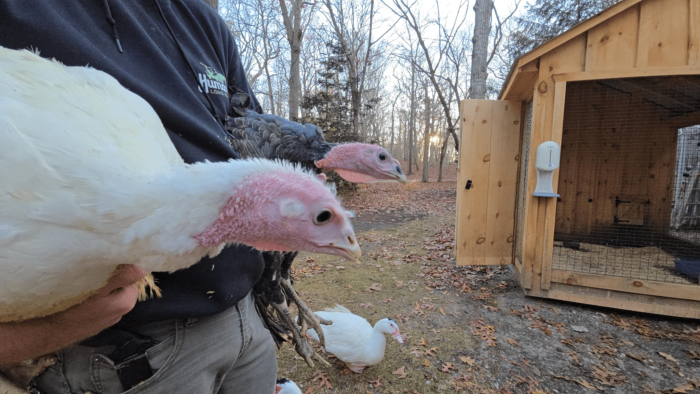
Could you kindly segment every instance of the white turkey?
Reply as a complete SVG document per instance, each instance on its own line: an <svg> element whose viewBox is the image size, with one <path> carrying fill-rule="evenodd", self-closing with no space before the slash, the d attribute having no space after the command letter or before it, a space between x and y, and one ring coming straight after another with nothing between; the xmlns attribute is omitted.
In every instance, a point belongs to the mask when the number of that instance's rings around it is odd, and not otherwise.
<svg viewBox="0 0 700 394"><path fill-rule="evenodd" d="M217 255L227 243L243 243L264 251L306 251L332 254L353 260L361 254L349 220L349 215L321 179L290 164L254 159L216 163L185 164L175 149L155 112L144 100L122 87L115 79L102 72L86 67L67 67L28 51L0 49L0 225L0 322L14 322L57 313L83 301L98 290L121 263L135 264L146 271L172 272L192 265L207 255Z"/></svg>
<svg viewBox="0 0 700 394"><path fill-rule="evenodd" d="M230 110L226 125L231 136L230 145L243 157L290 160L318 173L327 170L333 170L346 180L352 182L396 181L406 182L406 178L398 161L394 159L386 149L378 145L359 143L336 144L327 142L320 128L312 124L302 124L269 114L260 114L248 109L248 96L240 92L232 96ZM313 358L327 365L325 360L315 353L305 337L306 327L310 326L321 332L321 345L324 341L320 324L332 324L324 319L319 319L301 299L293 288L291 281L291 267L297 252L265 252L263 256L265 263L265 270L253 289L262 317L278 345L287 339L289 332L297 352L313 367ZM296 326L287 306L287 302L293 302L298 306L301 329Z"/></svg>

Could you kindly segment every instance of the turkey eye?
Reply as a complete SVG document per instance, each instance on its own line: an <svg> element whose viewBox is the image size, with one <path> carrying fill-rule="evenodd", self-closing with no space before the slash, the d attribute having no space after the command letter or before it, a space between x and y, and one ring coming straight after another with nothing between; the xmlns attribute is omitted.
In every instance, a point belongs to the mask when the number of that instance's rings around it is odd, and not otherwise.
<svg viewBox="0 0 700 394"><path fill-rule="evenodd" d="M325 224L326 223L331 219L332 215L331 211L325 210L317 214L314 219L314 223L317 225Z"/></svg>
<svg viewBox="0 0 700 394"><path fill-rule="evenodd" d="M386 154L382 153L381 152L378 156L379 160L381 161L385 161L387 158Z"/></svg>

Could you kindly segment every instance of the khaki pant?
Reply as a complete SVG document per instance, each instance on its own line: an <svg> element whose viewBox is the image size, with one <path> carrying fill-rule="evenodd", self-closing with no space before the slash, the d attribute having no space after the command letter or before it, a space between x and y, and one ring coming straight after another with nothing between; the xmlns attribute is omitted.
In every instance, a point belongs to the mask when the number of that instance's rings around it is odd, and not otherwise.
<svg viewBox="0 0 700 394"><path fill-rule="evenodd" d="M127 391L123 390L112 361L104 354L111 354L111 347L95 348L76 345L58 353L58 363L35 379L36 392L43 394L113 394L120 393L137 394L176 393L199 394L211 393L226 394L274 394L277 369L275 345L269 332L265 329L257 312L251 294L235 306L217 315L198 319L176 319L147 324L137 330L139 334L155 339L159 343L145 352L154 375L141 384Z"/></svg>

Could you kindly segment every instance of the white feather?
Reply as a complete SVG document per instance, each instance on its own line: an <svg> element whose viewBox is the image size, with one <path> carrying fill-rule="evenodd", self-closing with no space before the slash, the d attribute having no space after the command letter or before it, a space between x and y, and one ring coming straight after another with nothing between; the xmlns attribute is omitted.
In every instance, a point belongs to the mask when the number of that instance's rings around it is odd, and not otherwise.
<svg viewBox="0 0 700 394"><path fill-rule="evenodd" d="M0 233L0 322L20 320L52 313L79 302L102 285L118 264L135 264L147 271L173 271L194 264L204 255L217 255L224 245L208 248L199 245L192 236L200 233L215 221L220 209L230 196L232 184L252 175L269 171L302 172L287 164L256 160L186 165L177 153L154 110L142 99L121 86L115 79L100 71L83 67L67 67L28 51L14 51L0 47Z"/></svg>

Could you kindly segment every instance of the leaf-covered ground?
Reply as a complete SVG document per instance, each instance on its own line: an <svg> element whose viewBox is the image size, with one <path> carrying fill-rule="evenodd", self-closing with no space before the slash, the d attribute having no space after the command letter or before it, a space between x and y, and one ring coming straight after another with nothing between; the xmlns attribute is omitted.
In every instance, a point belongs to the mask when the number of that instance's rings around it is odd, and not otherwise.
<svg viewBox="0 0 700 394"><path fill-rule="evenodd" d="M700 329L698 322L643 315L524 297L509 268L455 267L453 253L456 186L454 182L437 183L379 184L362 186L357 192L344 198L344 205L356 211L355 225L364 254L359 265L331 257L305 254L298 257L294 267L295 287L313 309L318 310L340 303L373 323L386 316L397 321L406 340L402 346L387 336L387 351L382 363L357 375L345 370L340 362L330 357L333 368L319 366L310 369L288 344L279 349L279 376L290 378L300 384L304 393L595 393L700 393Z"/></svg>

